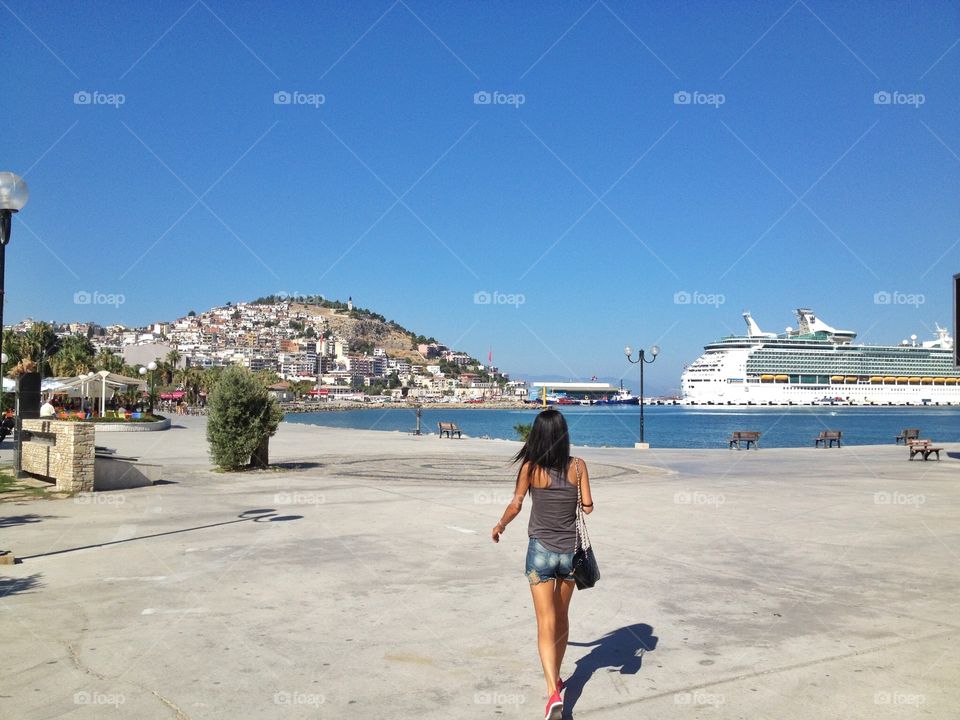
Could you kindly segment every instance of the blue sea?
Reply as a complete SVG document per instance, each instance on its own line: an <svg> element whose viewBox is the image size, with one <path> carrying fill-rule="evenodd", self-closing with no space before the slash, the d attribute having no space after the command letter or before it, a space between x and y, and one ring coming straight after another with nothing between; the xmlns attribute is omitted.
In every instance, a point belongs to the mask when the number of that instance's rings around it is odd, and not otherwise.
<svg viewBox="0 0 960 720"><path fill-rule="evenodd" d="M675 406L646 406L645 411L645 440L654 447L673 448L723 448L732 431L739 430L762 432L760 447L811 447L820 430L842 430L844 445L891 444L903 428L920 428L922 437L941 442L960 442L960 407L849 407L835 406L767 408L714 408ZM632 447L639 438L639 406L567 406L560 409L567 419L572 442L577 445L617 447ZM426 406L422 411L422 428L425 433L437 433L437 421L456 422L466 436L518 440L514 427L517 423L532 423L539 409L458 409ZM285 421L332 427L412 432L416 426L415 410L407 408L377 408L287 415Z"/></svg>

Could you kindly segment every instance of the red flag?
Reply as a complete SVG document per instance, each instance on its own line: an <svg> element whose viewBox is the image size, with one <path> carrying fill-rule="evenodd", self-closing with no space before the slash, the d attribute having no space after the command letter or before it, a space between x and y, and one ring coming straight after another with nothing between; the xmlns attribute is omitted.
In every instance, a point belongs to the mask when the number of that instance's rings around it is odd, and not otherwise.
<svg viewBox="0 0 960 720"><path fill-rule="evenodd" d="M488 352L488 364L492 364L492 348L490 348Z"/></svg>

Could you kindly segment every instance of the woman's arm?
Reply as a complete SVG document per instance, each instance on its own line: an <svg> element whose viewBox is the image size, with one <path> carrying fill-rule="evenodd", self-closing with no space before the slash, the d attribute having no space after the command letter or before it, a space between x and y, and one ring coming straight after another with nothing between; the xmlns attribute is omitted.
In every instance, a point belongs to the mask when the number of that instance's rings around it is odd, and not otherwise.
<svg viewBox="0 0 960 720"><path fill-rule="evenodd" d="M506 508L499 522L493 527L491 535L494 542L499 542L500 535L505 531L507 525L521 512L523 500L529 488L529 467L528 463L524 462L519 470L515 490L514 496Z"/></svg>
<svg viewBox="0 0 960 720"><path fill-rule="evenodd" d="M581 468L581 501L584 514L589 514L594 510L592 496L589 479L589 473L585 462L581 458L579 461Z"/></svg>

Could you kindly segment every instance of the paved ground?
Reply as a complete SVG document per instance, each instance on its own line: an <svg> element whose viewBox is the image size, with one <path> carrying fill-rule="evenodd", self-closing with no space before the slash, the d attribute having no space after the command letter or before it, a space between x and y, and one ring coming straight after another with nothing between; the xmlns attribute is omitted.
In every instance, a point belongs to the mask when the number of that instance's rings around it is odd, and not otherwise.
<svg viewBox="0 0 960 720"><path fill-rule="evenodd" d="M165 464L169 485L69 499L0 505L0 544L24 559L0 572L0 718L41 718L532 718L542 717L543 695L531 601L522 571L527 508L497 546L487 536L511 493L513 475L507 459L518 445L504 441L454 440L284 425L271 447L277 470L242 474L210 473L199 418L182 418L170 432L103 436L97 442ZM604 578L596 588L573 597L571 647L564 668L576 718L834 718L958 718L956 689L960 683L960 575L960 459L908 463L903 447L829 450L691 451L582 450L592 469L596 510L589 520Z"/></svg>

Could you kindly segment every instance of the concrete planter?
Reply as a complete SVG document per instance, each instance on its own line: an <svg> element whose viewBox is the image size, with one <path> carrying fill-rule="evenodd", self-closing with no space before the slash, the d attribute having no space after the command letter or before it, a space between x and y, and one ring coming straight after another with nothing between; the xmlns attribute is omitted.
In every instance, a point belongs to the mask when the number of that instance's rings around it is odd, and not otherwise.
<svg viewBox="0 0 960 720"><path fill-rule="evenodd" d="M93 423L97 433L108 432L145 432L170 429L171 421L168 417L155 422L133 422L125 423L121 422L111 423L106 422L102 423Z"/></svg>

